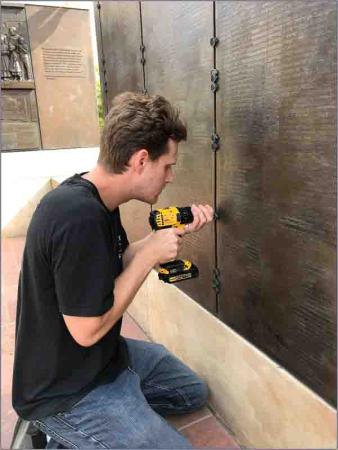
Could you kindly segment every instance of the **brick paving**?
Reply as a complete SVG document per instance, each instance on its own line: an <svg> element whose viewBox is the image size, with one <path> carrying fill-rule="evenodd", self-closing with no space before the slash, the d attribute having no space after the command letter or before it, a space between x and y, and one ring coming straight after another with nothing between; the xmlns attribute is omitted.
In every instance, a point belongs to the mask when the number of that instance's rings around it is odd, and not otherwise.
<svg viewBox="0 0 338 450"><path fill-rule="evenodd" d="M17 285L25 239L23 236L16 238L2 238L1 249L2 290L1 295L2 299L1 306L2 319L1 324L1 353L2 357L1 372L1 390L2 394L1 409L1 449L8 449L10 444L14 427L17 417L11 406L11 385L13 361ZM183 416L173 416L166 418L175 428L187 437L195 448L208 448L239 449L240 447L236 442L231 434L214 415L209 408L205 407L200 410ZM122 332L124 336L136 339L150 340L133 319L126 313L123 320Z"/></svg>

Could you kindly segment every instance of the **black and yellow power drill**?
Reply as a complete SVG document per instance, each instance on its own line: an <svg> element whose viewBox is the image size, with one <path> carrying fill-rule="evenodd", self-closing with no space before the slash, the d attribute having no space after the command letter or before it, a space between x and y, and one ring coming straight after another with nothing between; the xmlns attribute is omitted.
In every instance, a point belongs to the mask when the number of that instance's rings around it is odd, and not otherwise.
<svg viewBox="0 0 338 450"><path fill-rule="evenodd" d="M183 228L187 224L193 222L194 218L190 207L178 207L172 206L167 208L154 210L150 212L149 223L154 231L172 227ZM160 269L158 275L159 279L168 283L173 283L192 278L198 277L198 268L190 260L175 260L160 265Z"/></svg>

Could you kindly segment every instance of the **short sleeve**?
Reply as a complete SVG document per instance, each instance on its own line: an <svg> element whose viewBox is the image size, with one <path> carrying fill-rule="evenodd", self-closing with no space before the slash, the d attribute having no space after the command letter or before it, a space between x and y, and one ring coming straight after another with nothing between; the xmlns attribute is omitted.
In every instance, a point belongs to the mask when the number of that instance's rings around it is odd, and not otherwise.
<svg viewBox="0 0 338 450"><path fill-rule="evenodd" d="M78 316L100 316L113 306L113 299L114 282L113 273L113 250L111 230L107 221L93 218L85 218L66 225L54 234L52 250L52 260L56 293L60 312L67 315Z"/></svg>

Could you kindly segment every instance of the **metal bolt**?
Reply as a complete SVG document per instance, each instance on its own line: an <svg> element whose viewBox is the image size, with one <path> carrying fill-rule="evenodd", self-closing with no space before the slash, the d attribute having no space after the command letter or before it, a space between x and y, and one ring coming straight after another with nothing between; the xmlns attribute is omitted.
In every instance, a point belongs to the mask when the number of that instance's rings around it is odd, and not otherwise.
<svg viewBox="0 0 338 450"><path fill-rule="evenodd" d="M214 94L218 89L218 84L214 83L212 83L211 86L211 90Z"/></svg>
<svg viewBox="0 0 338 450"><path fill-rule="evenodd" d="M210 40L210 44L211 46L216 47L218 45L219 41L220 40L216 37L212 37Z"/></svg>
<svg viewBox="0 0 338 450"><path fill-rule="evenodd" d="M212 143L212 147L211 145L213 151L217 151L219 148L220 137L219 136L217 133L213 133L211 136Z"/></svg>
<svg viewBox="0 0 338 450"><path fill-rule="evenodd" d="M216 69L212 69L210 73L211 75L211 81L214 83L218 81L219 77L219 71Z"/></svg>
<svg viewBox="0 0 338 450"><path fill-rule="evenodd" d="M220 139L219 135L217 133L213 133L211 136L212 141L216 143L219 143Z"/></svg>

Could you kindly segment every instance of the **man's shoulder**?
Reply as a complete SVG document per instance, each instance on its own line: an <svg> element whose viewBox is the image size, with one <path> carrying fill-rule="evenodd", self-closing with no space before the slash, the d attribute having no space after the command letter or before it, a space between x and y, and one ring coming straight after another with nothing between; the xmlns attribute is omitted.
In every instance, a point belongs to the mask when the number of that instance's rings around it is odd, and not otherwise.
<svg viewBox="0 0 338 450"><path fill-rule="evenodd" d="M51 219L58 222L80 220L84 220L89 217L96 219L103 219L107 214L107 213L104 207L97 197L88 189L80 184L75 184L63 183L45 195L41 200L36 211L37 216L47 221Z"/></svg>

